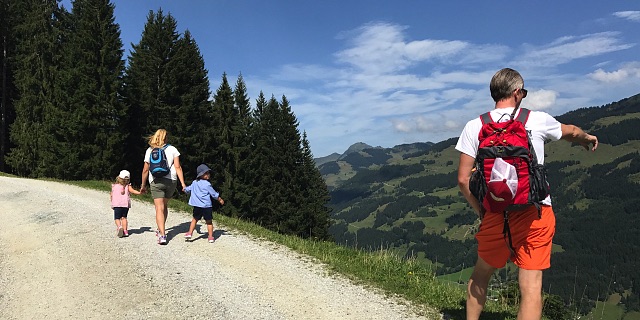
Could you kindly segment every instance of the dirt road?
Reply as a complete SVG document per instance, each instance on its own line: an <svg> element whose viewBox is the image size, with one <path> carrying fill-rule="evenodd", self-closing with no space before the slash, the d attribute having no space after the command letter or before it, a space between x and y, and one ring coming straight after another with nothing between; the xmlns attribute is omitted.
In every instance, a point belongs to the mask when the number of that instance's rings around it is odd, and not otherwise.
<svg viewBox="0 0 640 320"><path fill-rule="evenodd" d="M135 201L129 213L131 237L117 239L108 194L53 182L5 177L0 178L0 319L190 319L197 316L206 319L428 319L439 315L418 315L403 303L335 276L328 275L323 266L278 245L256 240L219 226L215 235L221 237L212 245L206 241L206 227L200 226L193 242L185 242L182 238L190 220L189 213L170 211L167 223L169 242L167 246L157 246L154 234L155 226L154 210L151 204Z"/></svg>

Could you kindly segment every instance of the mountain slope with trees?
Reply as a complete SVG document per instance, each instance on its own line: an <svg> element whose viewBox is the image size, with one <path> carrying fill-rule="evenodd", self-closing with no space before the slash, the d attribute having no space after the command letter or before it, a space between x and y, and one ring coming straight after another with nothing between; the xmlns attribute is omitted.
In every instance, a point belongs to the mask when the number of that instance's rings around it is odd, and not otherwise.
<svg viewBox="0 0 640 320"><path fill-rule="evenodd" d="M605 106L579 109L557 117L563 123L574 123L599 137L600 145L597 151L592 153L561 140L546 145L546 161L557 222L552 267L544 274L544 290L562 298L567 306L586 314L597 300L605 300L612 294L618 294L627 311L639 310L640 276L636 269L640 252L640 195L637 191L640 183L640 130L640 94ZM454 148L457 137L437 143L409 148L402 146L385 149L367 149L318 166L331 189L332 220L331 233L338 243L368 249L389 248L407 257L416 257L434 265L440 275L455 273L472 267L476 259L476 244L473 236L480 222L457 189L457 167L459 154ZM514 275L507 274L501 281L514 281Z"/></svg>

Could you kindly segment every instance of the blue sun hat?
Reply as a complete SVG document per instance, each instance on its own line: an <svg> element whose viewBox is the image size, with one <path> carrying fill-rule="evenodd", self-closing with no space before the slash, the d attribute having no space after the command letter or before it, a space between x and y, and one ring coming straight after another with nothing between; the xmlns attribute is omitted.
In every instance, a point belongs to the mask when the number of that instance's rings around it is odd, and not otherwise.
<svg viewBox="0 0 640 320"><path fill-rule="evenodd" d="M197 175L196 179L200 178L200 177L206 173L211 171L211 170L206 164L202 164L197 167Z"/></svg>

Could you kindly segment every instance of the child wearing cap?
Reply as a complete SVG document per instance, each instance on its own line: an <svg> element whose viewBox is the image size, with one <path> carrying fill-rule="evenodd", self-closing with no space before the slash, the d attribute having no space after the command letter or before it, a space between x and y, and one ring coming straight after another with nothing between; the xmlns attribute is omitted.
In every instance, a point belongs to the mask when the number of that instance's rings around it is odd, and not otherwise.
<svg viewBox="0 0 640 320"><path fill-rule="evenodd" d="M202 164L197 167L197 175L196 180L192 182L192 184L184 188L184 193L190 193L189 205L193 206L193 216L189 230L185 235L185 240L190 240L197 223L200 219L204 218L207 225L208 235L208 242L212 244L215 240L213 234L213 227L212 222L213 212L212 199L217 200L222 205L224 205L224 200L220 197L218 192L214 189L209 181L210 177L210 169L206 164Z"/></svg>
<svg viewBox="0 0 640 320"><path fill-rule="evenodd" d="M127 217L130 206L131 208L130 193L140 195L141 193L133 188L130 183L130 173L126 170L122 170L116 178L115 182L112 186L110 197L111 206L114 212L114 219L117 230L117 236L120 238L129 236L128 231L128 224Z"/></svg>

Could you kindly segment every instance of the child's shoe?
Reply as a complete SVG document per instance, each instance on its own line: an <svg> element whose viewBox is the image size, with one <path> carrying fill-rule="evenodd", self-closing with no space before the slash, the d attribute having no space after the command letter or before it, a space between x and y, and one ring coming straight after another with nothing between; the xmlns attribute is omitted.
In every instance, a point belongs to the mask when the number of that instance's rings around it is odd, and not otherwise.
<svg viewBox="0 0 640 320"><path fill-rule="evenodd" d="M124 230L124 237L128 237L129 235L128 230Z"/></svg>
<svg viewBox="0 0 640 320"><path fill-rule="evenodd" d="M192 238L192 234L190 233L185 233L184 237L186 241L187 240L190 240Z"/></svg>
<svg viewBox="0 0 640 320"><path fill-rule="evenodd" d="M117 237L122 238L124 235L124 231L122 227L118 227L117 232Z"/></svg>
<svg viewBox="0 0 640 320"><path fill-rule="evenodd" d="M208 237L208 242L210 243L214 243L215 242L215 238L213 237Z"/></svg>
<svg viewBox="0 0 640 320"><path fill-rule="evenodd" d="M158 239L158 244L162 245L166 245L167 243L166 236L159 236Z"/></svg>

